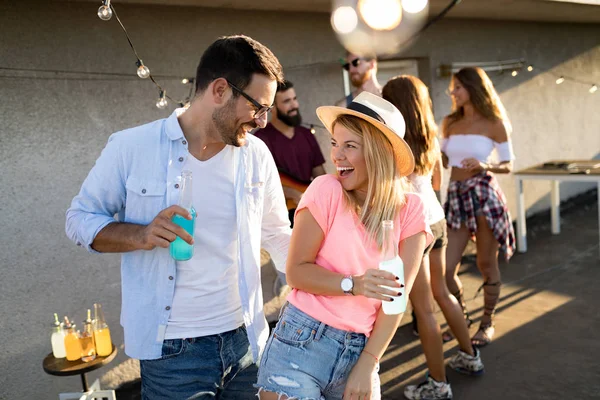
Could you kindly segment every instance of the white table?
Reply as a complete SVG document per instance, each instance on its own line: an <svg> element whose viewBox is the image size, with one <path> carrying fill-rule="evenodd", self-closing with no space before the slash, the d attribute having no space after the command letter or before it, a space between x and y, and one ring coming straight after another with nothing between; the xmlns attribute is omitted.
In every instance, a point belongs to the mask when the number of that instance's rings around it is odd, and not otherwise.
<svg viewBox="0 0 600 400"><path fill-rule="evenodd" d="M527 249L525 204L524 198L523 180L548 180L551 184L551 230L553 234L560 234L560 203L559 182L596 182L598 189L598 205L599 211L598 220L600 233L600 168L591 168L596 164L600 163L600 160L559 160L548 162L555 164L575 164L579 167L575 171L589 169L589 174L576 174L565 168L548 168L541 164L518 171L514 174L516 182L517 194L517 248L520 253L525 253Z"/></svg>

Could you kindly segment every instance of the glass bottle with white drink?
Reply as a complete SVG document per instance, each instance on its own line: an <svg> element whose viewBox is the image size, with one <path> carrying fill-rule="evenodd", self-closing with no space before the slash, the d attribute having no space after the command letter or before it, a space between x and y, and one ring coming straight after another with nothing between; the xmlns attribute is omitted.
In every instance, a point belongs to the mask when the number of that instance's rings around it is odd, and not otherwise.
<svg viewBox="0 0 600 400"><path fill-rule="evenodd" d="M403 313L406 309L407 305L407 301L405 291L404 264L398 254L398 244L395 238L394 231L394 222L391 220L382 221L383 235L383 245L381 253L381 259L379 265L379 269L390 272L400 279L398 281L402 286L402 288L382 286L389 289L402 294L399 296L393 296L393 301L382 301L382 305L384 313L390 315Z"/></svg>

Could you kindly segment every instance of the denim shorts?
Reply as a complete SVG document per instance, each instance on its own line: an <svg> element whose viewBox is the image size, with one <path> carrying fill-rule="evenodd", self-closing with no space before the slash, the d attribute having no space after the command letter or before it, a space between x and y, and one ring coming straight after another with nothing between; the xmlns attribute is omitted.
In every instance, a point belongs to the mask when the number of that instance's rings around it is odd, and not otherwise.
<svg viewBox="0 0 600 400"><path fill-rule="evenodd" d="M347 378L358 359L367 341L366 335L333 328L311 317L289 303L282 309L280 318L268 342L260 365L256 387L261 391L269 391L295 399L333 400L341 399L344 392ZM380 384L377 367L372 376L372 399L380 399Z"/></svg>
<svg viewBox="0 0 600 400"><path fill-rule="evenodd" d="M434 238L431 244L426 248L424 253L425 255L429 254L431 250L441 248L446 246L448 242L447 237L447 223L445 219L443 219L431 225L430 224L430 228Z"/></svg>

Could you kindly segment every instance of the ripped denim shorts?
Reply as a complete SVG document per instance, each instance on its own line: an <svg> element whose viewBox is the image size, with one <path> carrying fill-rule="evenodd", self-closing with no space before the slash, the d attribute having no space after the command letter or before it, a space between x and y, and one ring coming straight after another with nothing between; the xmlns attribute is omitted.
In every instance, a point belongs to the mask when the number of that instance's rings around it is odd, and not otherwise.
<svg viewBox="0 0 600 400"><path fill-rule="evenodd" d="M346 384L346 380L359 357L367 341L366 335L333 328L311 317L289 303L282 309L280 319L269 339L260 364L257 384L253 385L261 391L268 391L287 396L291 399L313 400L341 400ZM380 399L380 384L377 367L372 376L372 400Z"/></svg>

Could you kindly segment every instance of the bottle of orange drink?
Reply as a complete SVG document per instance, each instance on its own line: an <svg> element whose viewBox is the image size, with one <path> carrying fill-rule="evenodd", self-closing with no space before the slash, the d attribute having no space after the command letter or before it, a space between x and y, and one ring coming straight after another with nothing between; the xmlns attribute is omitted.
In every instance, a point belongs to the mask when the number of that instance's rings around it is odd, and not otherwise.
<svg viewBox="0 0 600 400"><path fill-rule="evenodd" d="M75 329L76 328L75 324L71 324L71 323L66 315L63 320L65 321L64 326L65 334L64 341L66 353L66 357L68 361L76 361L81 359L82 354L82 350L78 334Z"/></svg>
<svg viewBox="0 0 600 400"><path fill-rule="evenodd" d="M101 304L95 303L94 306L94 336L97 354L99 356L107 356L111 354L112 350L112 344L111 340L110 331L105 319Z"/></svg>

